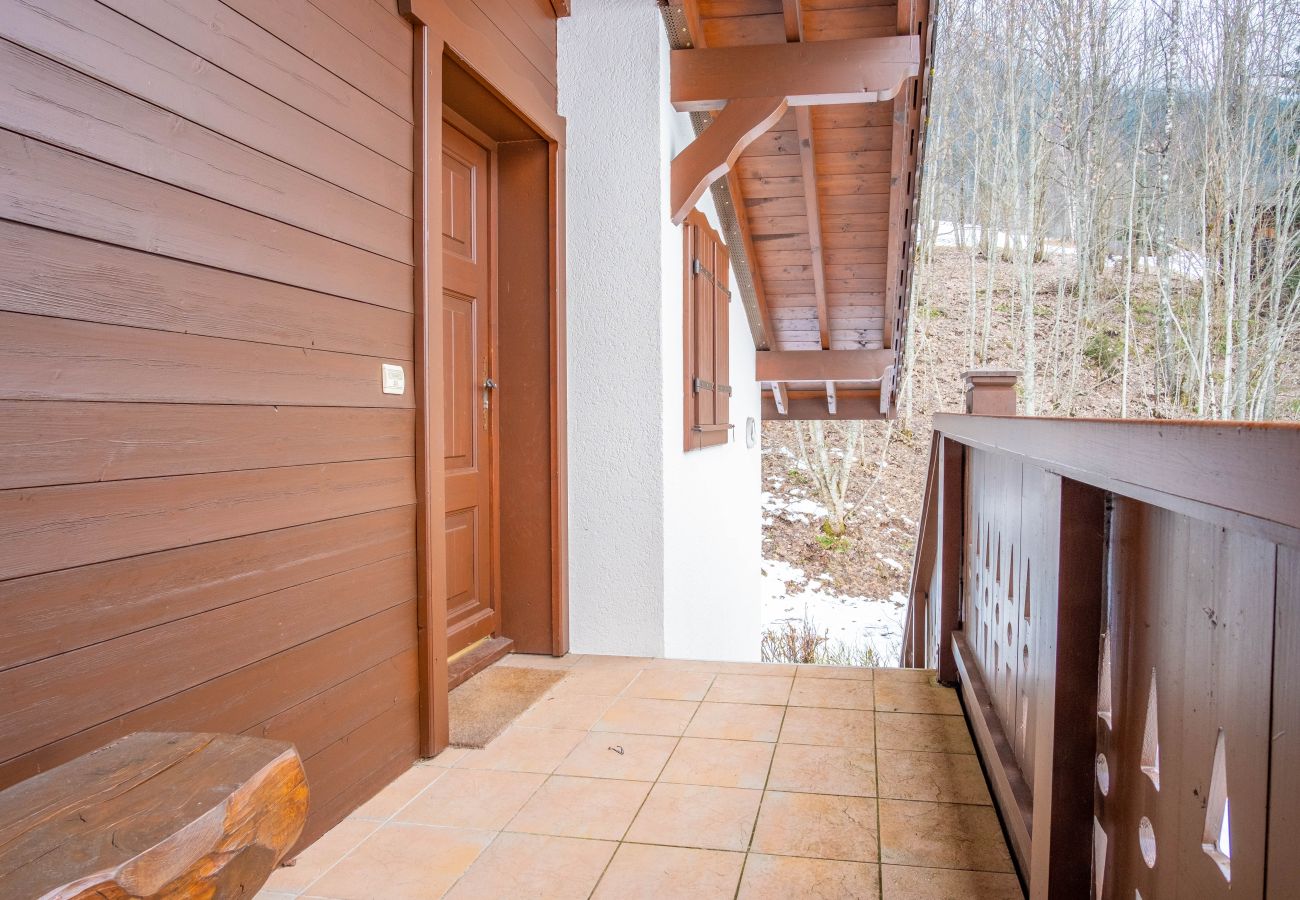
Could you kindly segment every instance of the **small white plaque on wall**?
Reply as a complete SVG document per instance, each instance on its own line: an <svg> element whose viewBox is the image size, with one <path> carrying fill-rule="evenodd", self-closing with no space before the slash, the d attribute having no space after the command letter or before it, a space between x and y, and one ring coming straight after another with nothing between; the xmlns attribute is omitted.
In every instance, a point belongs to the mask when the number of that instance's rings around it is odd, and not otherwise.
<svg viewBox="0 0 1300 900"><path fill-rule="evenodd" d="M384 393L402 395L405 391L405 376L403 366L391 364L382 364L382 389Z"/></svg>

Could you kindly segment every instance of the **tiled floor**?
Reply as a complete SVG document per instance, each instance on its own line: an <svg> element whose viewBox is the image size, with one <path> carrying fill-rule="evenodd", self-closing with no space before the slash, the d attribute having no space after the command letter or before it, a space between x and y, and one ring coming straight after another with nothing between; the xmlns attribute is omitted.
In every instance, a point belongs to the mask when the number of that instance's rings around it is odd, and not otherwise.
<svg viewBox="0 0 1300 900"><path fill-rule="evenodd" d="M411 769L270 879L262 900L308 897L353 900L423 900L427 898L886 898L989 900L1022 896L954 690L936 686L926 672L571 656L563 659L512 656L499 665L563 666L570 674L484 750L450 750Z"/></svg>

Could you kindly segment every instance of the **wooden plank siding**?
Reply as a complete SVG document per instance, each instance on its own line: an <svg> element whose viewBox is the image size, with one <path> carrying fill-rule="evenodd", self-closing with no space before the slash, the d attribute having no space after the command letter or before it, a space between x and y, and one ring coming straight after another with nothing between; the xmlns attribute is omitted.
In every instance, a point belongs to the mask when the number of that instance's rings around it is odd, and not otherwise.
<svg viewBox="0 0 1300 900"><path fill-rule="evenodd" d="M300 844L312 841L413 762L419 753L414 345L416 231L413 31L392 0L0 0L0 691L0 788L136 730L211 730L289 739L304 757L312 793L309 823ZM555 97L555 21L545 1L462 0L449 4L463 20L517 51L538 88ZM409 387L403 396L381 393L380 364L403 365Z"/></svg>

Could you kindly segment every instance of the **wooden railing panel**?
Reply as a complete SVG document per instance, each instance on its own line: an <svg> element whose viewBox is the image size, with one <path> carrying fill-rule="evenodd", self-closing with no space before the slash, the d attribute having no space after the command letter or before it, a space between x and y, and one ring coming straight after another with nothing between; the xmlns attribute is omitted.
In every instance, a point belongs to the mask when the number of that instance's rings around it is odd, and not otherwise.
<svg viewBox="0 0 1300 900"><path fill-rule="evenodd" d="M1287 840L1275 836L1293 836L1300 832L1300 547L1280 546L1278 554L1276 587L1273 686L1272 756L1270 763L1269 834L1273 836L1269 849L1267 869L1267 897L1271 900L1300 897L1300 865L1296 864L1295 855L1287 850Z"/></svg>
<svg viewBox="0 0 1300 900"><path fill-rule="evenodd" d="M960 681L968 718L1031 897L1142 897L1300 896L1300 861L1288 846L1300 822L1300 551L1300 429L1290 426L1201 423L1075 421L942 415L937 420L915 570L904 662L919 666L936 658L942 677Z"/></svg>
<svg viewBox="0 0 1300 900"><path fill-rule="evenodd" d="M1121 497L1116 502L1110 542L1111 575L1106 624L1109 648L1111 723L1098 719L1098 823L1106 838L1094 874L1100 898L1199 897L1262 896L1268 788L1272 615L1277 547L1270 542ZM1216 863L1223 804L1227 803L1230 838Z"/></svg>

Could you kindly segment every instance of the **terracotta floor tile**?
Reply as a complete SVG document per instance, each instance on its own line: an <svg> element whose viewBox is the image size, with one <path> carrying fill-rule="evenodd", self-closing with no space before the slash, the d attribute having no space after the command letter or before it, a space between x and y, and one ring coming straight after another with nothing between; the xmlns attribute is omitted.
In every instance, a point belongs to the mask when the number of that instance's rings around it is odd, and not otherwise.
<svg viewBox="0 0 1300 900"><path fill-rule="evenodd" d="M770 743L700 738L682 738L660 776L661 782L761 789L765 784L774 745Z"/></svg>
<svg viewBox="0 0 1300 900"><path fill-rule="evenodd" d="M482 749L470 750L455 764L455 768L473 768L549 774L586 735L585 731L529 727L513 725Z"/></svg>
<svg viewBox="0 0 1300 900"><path fill-rule="evenodd" d="M960 804L946 804L892 800L880 800L880 819L882 859L885 863L943 868L1006 872L1013 871L996 813L992 807Z"/></svg>
<svg viewBox="0 0 1300 900"><path fill-rule="evenodd" d="M650 664L652 658L648 657L595 654L585 654L578 662L575 667L580 669L610 667L621 668L629 667L642 668Z"/></svg>
<svg viewBox="0 0 1300 900"><path fill-rule="evenodd" d="M937 676L936 671L932 669L914 668L902 668L891 667L875 669L875 680L928 683L935 684Z"/></svg>
<svg viewBox="0 0 1300 900"><path fill-rule="evenodd" d="M682 700L699 701L703 699L713 680L713 673L684 670L650 668L642 671L626 690L623 696L670 700Z"/></svg>
<svg viewBox="0 0 1300 900"><path fill-rule="evenodd" d="M645 668L655 671L663 670L701 672L711 674L717 674L727 663L714 661L700 660L656 658Z"/></svg>
<svg viewBox="0 0 1300 900"><path fill-rule="evenodd" d="M778 737L786 708L780 706L703 702L685 732L685 736L725 739L775 742Z"/></svg>
<svg viewBox="0 0 1300 900"><path fill-rule="evenodd" d="M415 765L399 776L365 803L350 814L349 818L384 821L389 818L449 770L442 766Z"/></svg>
<svg viewBox="0 0 1300 900"><path fill-rule="evenodd" d="M745 857L742 853L636 844L623 844L619 848L592 896L597 900L727 900L734 895Z"/></svg>
<svg viewBox="0 0 1300 900"><path fill-rule="evenodd" d="M876 744L878 749L890 749L971 754L975 752L968 727L964 717L945 715L877 712L875 717L876 731Z"/></svg>
<svg viewBox="0 0 1300 900"><path fill-rule="evenodd" d="M882 679L874 681L876 709L884 711L960 715L962 710L955 689L925 683Z"/></svg>
<svg viewBox="0 0 1300 900"><path fill-rule="evenodd" d="M452 769L441 779L396 814L394 821L432 825L497 830L503 828L546 779L542 774L472 769Z"/></svg>
<svg viewBox="0 0 1300 900"><path fill-rule="evenodd" d="M884 865L882 869L883 900L1023 900L1024 895L1017 876L1010 874Z"/></svg>
<svg viewBox="0 0 1300 900"><path fill-rule="evenodd" d="M762 795L761 790L664 783L659 783L653 787L626 836L625 841L707 849L745 851L748 847Z"/></svg>
<svg viewBox="0 0 1300 900"><path fill-rule="evenodd" d="M747 859L737 900L876 900L880 897L878 868L875 864L752 854Z"/></svg>
<svg viewBox="0 0 1300 900"><path fill-rule="evenodd" d="M834 747L792 744L778 744L776 749L767 786L768 790L859 796L876 796L876 768L873 751L869 748Z"/></svg>
<svg viewBox="0 0 1300 900"><path fill-rule="evenodd" d="M604 666L580 667L576 666L569 670L563 679L550 688L549 694L553 696L586 695L615 696L621 693L640 673L642 669L625 666Z"/></svg>
<svg viewBox="0 0 1300 900"><path fill-rule="evenodd" d="M550 777L527 802L505 828L510 831L584 838L620 840L636 815L651 787L649 782L554 775Z"/></svg>
<svg viewBox="0 0 1300 900"><path fill-rule="evenodd" d="M307 894L339 900L376 900L380 895L386 900L425 900L442 895L469 867L494 837L493 832L395 823L388 823L380 828L308 889Z"/></svg>
<svg viewBox="0 0 1300 900"><path fill-rule="evenodd" d="M830 746L869 747L874 745L873 715L871 711L801 707L789 707L786 712L779 740L784 743L812 744Z"/></svg>
<svg viewBox="0 0 1300 900"><path fill-rule="evenodd" d="M870 681L874 678L874 669L866 666L839 666L802 664L797 667L796 677L809 678L817 678L840 679Z"/></svg>
<svg viewBox="0 0 1300 900"><path fill-rule="evenodd" d="M679 740L673 737L612 732L593 732L584 737L556 770L556 774L644 781L655 781Z"/></svg>
<svg viewBox="0 0 1300 900"><path fill-rule="evenodd" d="M267 890L294 893L304 890L342 857L358 845L378 828L378 822L348 818L337 824L314 843L295 857L291 866L280 866L273 871L265 886Z"/></svg>
<svg viewBox="0 0 1300 900"><path fill-rule="evenodd" d="M699 704L693 701L656 699L632 697L619 697L608 708L598 722L592 727L592 731L611 731L631 733L679 736L684 732Z"/></svg>
<svg viewBox="0 0 1300 900"><path fill-rule="evenodd" d="M746 703L772 705L784 705L787 701L793 681L791 676L778 677L743 674L721 674L716 677L705 698L709 702Z"/></svg>
<svg viewBox="0 0 1300 900"><path fill-rule="evenodd" d="M796 677L788 702L790 706L853 709L871 709L873 705L873 685L871 681L819 678Z"/></svg>
<svg viewBox="0 0 1300 900"><path fill-rule="evenodd" d="M764 797L751 849L758 853L865 862L876 862L878 855L876 799L868 798L768 791Z"/></svg>
<svg viewBox="0 0 1300 900"><path fill-rule="evenodd" d="M782 677L793 676L796 672L798 666L791 664L752 662L724 662L719 664L719 672L728 674L755 675L769 677Z"/></svg>
<svg viewBox="0 0 1300 900"><path fill-rule="evenodd" d="M436 756L416 763L417 766L430 766L448 768L452 766L468 752L467 748L457 747L447 747Z"/></svg>
<svg viewBox="0 0 1300 900"><path fill-rule="evenodd" d="M583 657L578 654L571 654L561 657L533 654L511 653L494 664L501 666L521 666L539 668L570 668L577 664Z"/></svg>
<svg viewBox="0 0 1300 900"><path fill-rule="evenodd" d="M955 803L991 804L991 800L977 756L969 754L952 754L890 750L878 750L877 763L879 782L879 796L894 799Z"/></svg>
<svg viewBox="0 0 1300 900"><path fill-rule="evenodd" d="M539 835L506 833L499 835L445 896L457 900L484 900L488 898L534 898L538 900L583 900L590 894L618 845L612 842Z"/></svg>
<svg viewBox="0 0 1300 900"><path fill-rule="evenodd" d="M586 731L590 729L615 699L609 696L570 694L556 696L548 694L535 703L516 720L516 724L523 726L569 729Z"/></svg>

